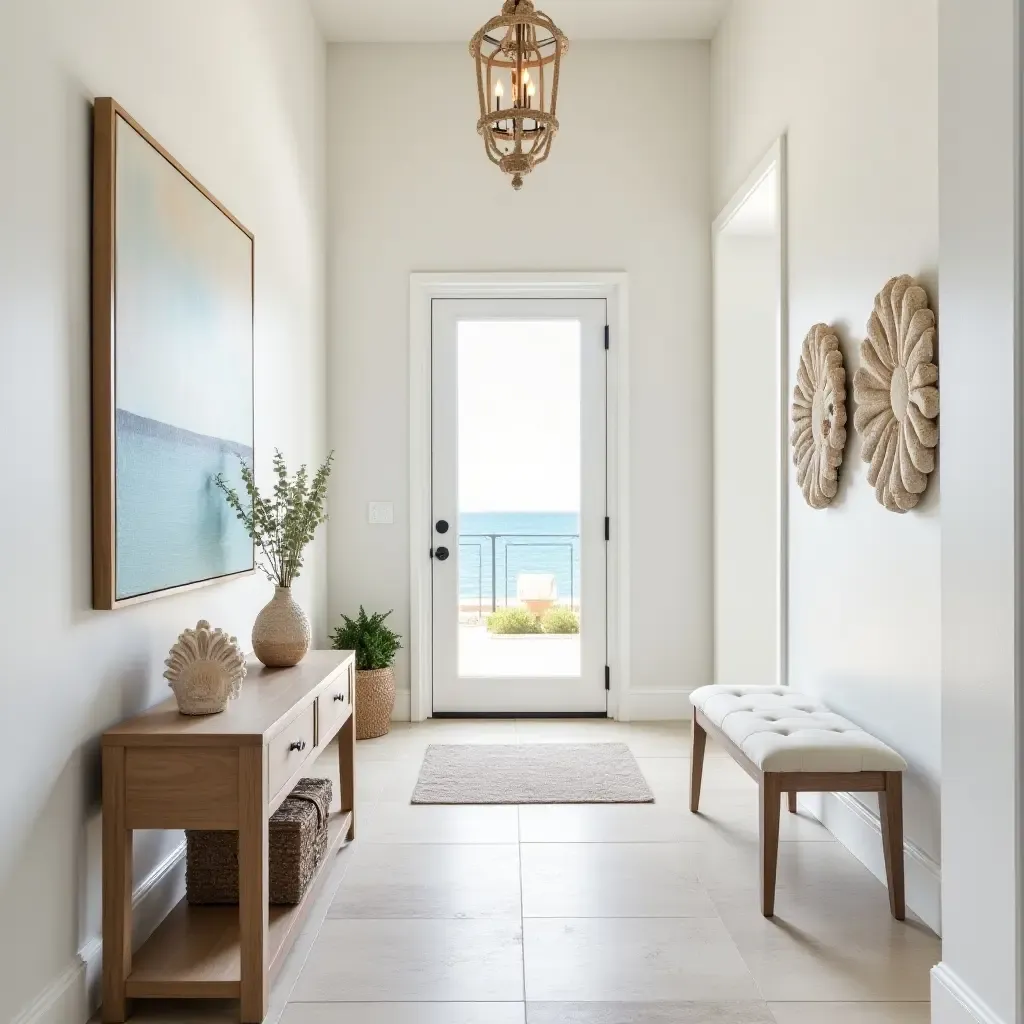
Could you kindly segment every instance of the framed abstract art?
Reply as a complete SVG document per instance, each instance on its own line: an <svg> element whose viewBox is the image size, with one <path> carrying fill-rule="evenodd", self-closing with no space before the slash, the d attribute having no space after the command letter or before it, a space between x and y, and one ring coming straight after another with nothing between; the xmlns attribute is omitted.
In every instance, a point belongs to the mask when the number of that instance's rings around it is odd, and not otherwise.
<svg viewBox="0 0 1024 1024"><path fill-rule="evenodd" d="M253 544L213 481L220 472L242 493L240 464L252 465L254 440L253 363L253 235L112 99L100 98L94 105L93 251L92 310L93 605L107 610L255 571Z"/></svg>

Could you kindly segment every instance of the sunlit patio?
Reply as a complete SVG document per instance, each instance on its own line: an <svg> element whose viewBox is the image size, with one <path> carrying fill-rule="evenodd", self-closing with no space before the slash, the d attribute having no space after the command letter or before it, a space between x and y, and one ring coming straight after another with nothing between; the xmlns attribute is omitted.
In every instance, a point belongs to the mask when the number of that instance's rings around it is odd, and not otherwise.
<svg viewBox="0 0 1024 1024"><path fill-rule="evenodd" d="M459 674L464 677L536 677L541 676L572 677L580 675L581 651L580 634L552 634L496 635L488 632L483 621L476 624L460 623L458 636L459 648Z"/></svg>

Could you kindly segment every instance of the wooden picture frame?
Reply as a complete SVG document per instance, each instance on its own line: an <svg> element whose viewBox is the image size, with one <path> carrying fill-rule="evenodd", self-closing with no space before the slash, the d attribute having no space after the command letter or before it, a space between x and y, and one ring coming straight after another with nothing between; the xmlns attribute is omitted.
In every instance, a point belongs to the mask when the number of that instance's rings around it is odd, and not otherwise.
<svg viewBox="0 0 1024 1024"><path fill-rule="evenodd" d="M126 438L124 423L143 424L133 433L154 445L171 444L223 465L226 471L237 470L237 458L254 458L254 235L110 97L95 100L93 130L92 314L92 468L93 606L98 609L113 609L255 573L255 549L248 537L248 565L238 530L243 529L211 482L215 474L203 472L196 455L181 488L186 517L188 501L205 503L197 520L215 539L189 547L187 524L169 532L178 547L163 552L164 565L150 576L137 570L146 558L125 559L137 578L132 583L125 565L119 577L119 506L118 437ZM173 177L178 204L172 217L164 210L164 221L174 232L180 208L187 207L210 231L183 242L213 265L230 264L230 286L217 279L212 288L234 286L228 331L217 334L168 324L159 303L149 304L150 293L169 294L174 286L147 264L141 272L126 256L126 270L146 282L140 297L132 302L122 347L134 346L129 372L124 372L123 388L136 381L137 401L188 408L189 387L196 386L196 404L211 423L221 412L215 403L201 402L203 388L208 392L213 384L202 377L205 360L195 360L196 352L214 348L221 336L230 336L227 358L221 353L220 363L229 362L231 345L249 361L225 382L225 403L242 437L222 441L229 436L189 423L166 422L146 409L120 409L118 324L130 287L119 279L119 198L119 141L151 163L154 174L169 182L168 165L188 186L182 190ZM122 451L125 472L149 471L154 487L138 486L131 502L123 501L120 511L148 503L139 519L154 536L162 536L152 520L165 509L179 510L177 503L165 501L166 468L189 460L130 457ZM204 241L214 236L238 258L220 262L204 250ZM143 211L148 217L168 192L155 188L144 197L153 201ZM206 574L200 564L203 557L224 562L225 571ZM151 375L138 370L150 353L155 361ZM160 373L175 359L182 365L179 374ZM153 322L153 338L138 325L148 317ZM242 301L235 301L247 286L248 320ZM122 538L122 555L134 532L126 529ZM219 226L219 214L233 227L229 232ZM194 578L171 579L175 571ZM230 522L221 522L220 505ZM181 341L180 355L171 350ZM196 565L188 564L195 551ZM211 377L218 367L214 357ZM208 481L197 489L197 479Z"/></svg>

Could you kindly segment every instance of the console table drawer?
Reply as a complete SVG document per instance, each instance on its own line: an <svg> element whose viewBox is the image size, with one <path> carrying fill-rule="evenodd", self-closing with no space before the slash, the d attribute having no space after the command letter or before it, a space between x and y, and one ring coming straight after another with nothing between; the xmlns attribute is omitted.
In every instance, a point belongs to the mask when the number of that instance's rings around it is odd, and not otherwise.
<svg viewBox="0 0 1024 1024"><path fill-rule="evenodd" d="M329 740L352 712L351 704L352 700L353 679L352 668L341 673L324 688L318 699L318 735L321 745Z"/></svg>
<svg viewBox="0 0 1024 1024"><path fill-rule="evenodd" d="M314 752L315 738L315 706L311 704L269 741L268 749L269 793L272 797L284 787L301 766L308 761Z"/></svg>

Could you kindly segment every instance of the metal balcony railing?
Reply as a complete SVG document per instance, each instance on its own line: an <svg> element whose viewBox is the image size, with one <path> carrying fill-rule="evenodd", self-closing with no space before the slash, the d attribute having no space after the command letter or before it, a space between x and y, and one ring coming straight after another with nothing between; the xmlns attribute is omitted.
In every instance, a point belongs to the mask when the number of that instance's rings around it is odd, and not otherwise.
<svg viewBox="0 0 1024 1024"><path fill-rule="evenodd" d="M479 559L477 595L480 615L483 615L484 577L483 571L485 554L490 554L490 604L492 613L497 609L497 573L499 546L503 559L503 605L508 606L509 548L537 549L542 548L568 549L570 606L575 606L576 570L576 543L581 538L579 533L530 534L499 532L487 533L463 533L459 535L458 542L460 550L460 579L461 575L461 548L466 547L476 547ZM489 545L489 553L485 550Z"/></svg>

